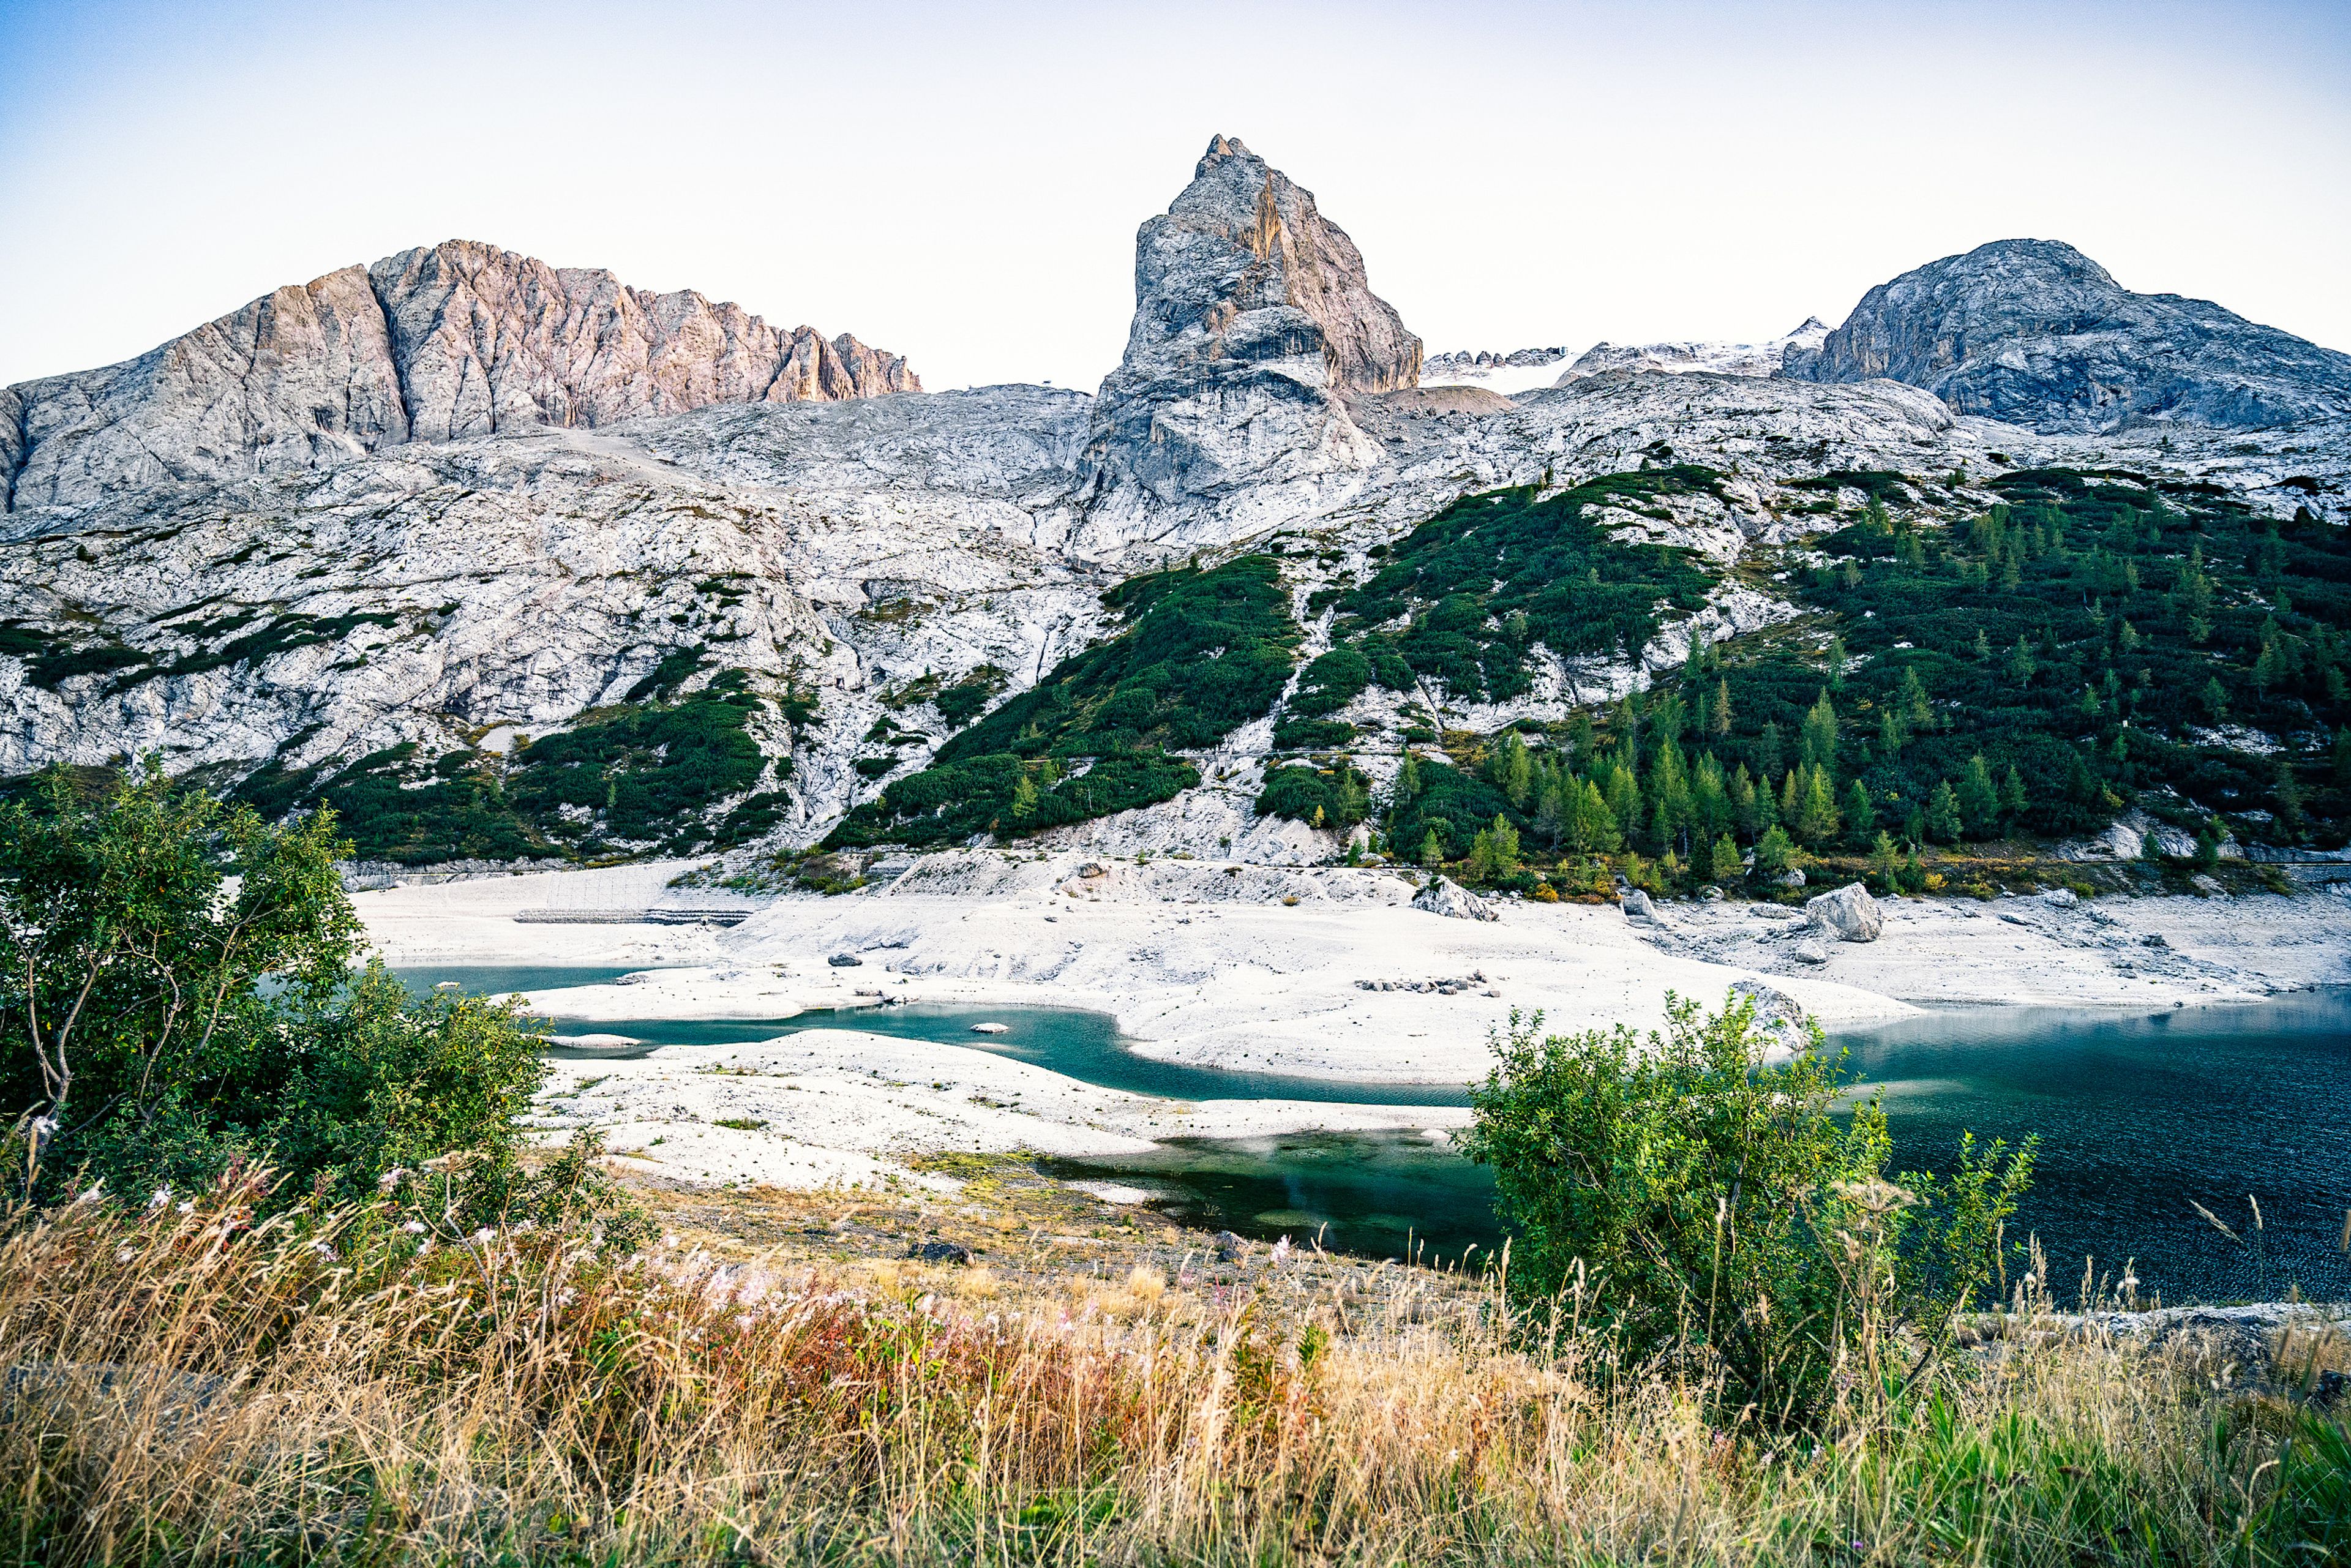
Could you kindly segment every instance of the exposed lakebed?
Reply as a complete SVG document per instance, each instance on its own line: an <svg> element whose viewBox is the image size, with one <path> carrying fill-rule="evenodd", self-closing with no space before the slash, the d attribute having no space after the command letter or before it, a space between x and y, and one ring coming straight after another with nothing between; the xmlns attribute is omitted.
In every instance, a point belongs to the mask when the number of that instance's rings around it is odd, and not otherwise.
<svg viewBox="0 0 2351 1568"><path fill-rule="evenodd" d="M2068 1009L1955 1009L1836 1038L1863 1092L1884 1092L1902 1166L1945 1166L1963 1128L1981 1141L2042 1136L2039 1177L2010 1235L2039 1234L2063 1296L2091 1257L2105 1275L2132 1258L2142 1290L2174 1299L2281 1298L2292 1285L2309 1297L2351 1298L2351 1262L2338 1248L2351 1198L2351 993L2321 990L2256 1005L2146 1012ZM1301 1134L1253 1140L1173 1140L1147 1156L1050 1163L1054 1175L1138 1186L1183 1220L1265 1237L1321 1235L1323 1245L1384 1257L1425 1242L1427 1255L1456 1257L1469 1244L1499 1245L1489 1176L1424 1134ZM1389 1104L1462 1105L1462 1089L1276 1077L1161 1061L1131 1051L1108 1016L1071 1009L912 1005L803 1013L782 1020L562 1020L558 1034L622 1033L651 1046L735 1044L810 1029L849 1028L998 1052L1108 1088L1178 1099L1267 1098ZM623 970L404 970L419 988L445 978L493 994L610 981ZM2195 1210L2199 1202L2230 1227L2233 1239ZM982 1020L1008 1024L1004 1034L972 1033Z"/></svg>

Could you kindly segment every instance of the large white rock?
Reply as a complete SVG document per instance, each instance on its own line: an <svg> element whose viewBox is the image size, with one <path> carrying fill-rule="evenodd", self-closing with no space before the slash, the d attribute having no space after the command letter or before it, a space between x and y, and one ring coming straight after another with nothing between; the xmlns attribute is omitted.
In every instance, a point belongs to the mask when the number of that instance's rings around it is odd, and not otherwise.
<svg viewBox="0 0 2351 1568"><path fill-rule="evenodd" d="M1883 920L1877 904L1863 883L1856 882L1807 900L1806 915L1812 926L1842 941L1873 942L1881 936Z"/></svg>
<svg viewBox="0 0 2351 1568"><path fill-rule="evenodd" d="M1471 894L1447 877L1437 875L1412 899L1412 906L1441 916L1482 921L1496 921L1500 917L1489 902Z"/></svg>

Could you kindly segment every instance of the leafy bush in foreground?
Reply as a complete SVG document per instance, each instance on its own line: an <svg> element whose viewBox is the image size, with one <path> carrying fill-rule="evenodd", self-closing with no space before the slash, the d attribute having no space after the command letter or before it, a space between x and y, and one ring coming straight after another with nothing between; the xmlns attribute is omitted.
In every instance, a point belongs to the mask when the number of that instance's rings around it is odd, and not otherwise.
<svg viewBox="0 0 2351 1568"><path fill-rule="evenodd" d="M1614 1325L1632 1354L1694 1357L1764 1420L1813 1420L1826 1406L1834 1372L1870 1360L1870 1375L1910 1375L1950 1337L1959 1312L1992 1304L2001 1224L2029 1183L2034 1151L1961 1148L1951 1177L1884 1172L1891 1147L1882 1106L1865 1102L1841 1125L1831 1113L1843 1083L1813 1025L1810 1050L1782 1066L1764 1067L1750 999L1734 998L1714 1016L1669 995L1667 1031L1640 1039L1627 1028L1542 1037L1539 1018L1520 1021L1497 1043L1502 1061L1472 1092L1474 1123L1460 1143L1468 1156L1496 1168L1499 1214L1515 1239L1510 1287L1519 1301L1541 1303L1565 1293ZM1914 1340L1899 1367L1876 1363L1899 1333Z"/></svg>
<svg viewBox="0 0 2351 1568"><path fill-rule="evenodd" d="M469 1203L513 1189L523 1134L517 1122L544 1075L536 1040L506 1006L455 996L415 1001L381 965L350 974L361 930L336 873L335 820L325 811L280 828L151 774L84 797L54 773L34 797L0 805L0 1115L14 1123L22 1159L15 1174L40 1195L94 1179L122 1192L204 1180L236 1164L270 1163L302 1186L357 1197L391 1169L463 1151L472 1167Z"/></svg>

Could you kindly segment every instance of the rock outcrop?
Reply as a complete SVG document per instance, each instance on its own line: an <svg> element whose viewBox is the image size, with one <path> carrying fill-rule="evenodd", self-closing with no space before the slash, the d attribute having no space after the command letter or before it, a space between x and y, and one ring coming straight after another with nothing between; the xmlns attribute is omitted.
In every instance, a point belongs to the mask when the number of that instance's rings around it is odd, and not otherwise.
<svg viewBox="0 0 2351 1568"><path fill-rule="evenodd" d="M1449 878L1439 874L1411 899L1411 906L1440 916L1484 922L1497 921L1500 916L1489 902L1468 892Z"/></svg>
<svg viewBox="0 0 2351 1568"><path fill-rule="evenodd" d="M839 400L922 389L904 359L805 326L787 330L689 289L659 295L630 287L602 269L561 269L485 245L453 240L281 288L126 363L18 384L0 393L0 505L6 510L89 502L104 496L190 480L220 480L322 466L411 441L450 441L533 426L590 427L716 404Z"/></svg>
<svg viewBox="0 0 2351 1568"><path fill-rule="evenodd" d="M2021 239L1998 242L1924 266L1868 291L1845 322L1813 349L1790 348L1782 372L1792 378L1835 383L1885 376L1932 391L1957 410L2045 432L2106 432L2152 421L2251 429L2311 418L2351 416L2351 356L2250 321L2208 301L2126 291L2089 257L2062 243Z"/></svg>
<svg viewBox="0 0 2351 1568"><path fill-rule="evenodd" d="M1883 921L1877 904L1862 883L1855 882L1806 900L1806 916L1813 927L1837 939L1849 942L1872 942L1882 934Z"/></svg>
<svg viewBox="0 0 2351 1568"><path fill-rule="evenodd" d="M1217 136L1167 213L1146 220L1136 235L1135 311L1123 362L1102 384L1088 457L1110 546L1157 536L1151 513L1250 488L1268 517L1284 503L1272 488L1303 481L1309 495L1323 489L1316 481L1373 465L1381 454L1348 417L1344 399L1416 386L1423 350L1392 307L1371 292L1362 256L1344 232L1321 216L1313 197L1236 140Z"/></svg>

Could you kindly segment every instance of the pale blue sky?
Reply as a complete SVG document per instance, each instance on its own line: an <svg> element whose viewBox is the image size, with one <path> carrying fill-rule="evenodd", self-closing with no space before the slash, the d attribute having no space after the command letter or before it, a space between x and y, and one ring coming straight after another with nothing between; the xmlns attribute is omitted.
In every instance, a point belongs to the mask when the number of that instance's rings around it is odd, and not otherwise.
<svg viewBox="0 0 2351 1568"><path fill-rule="evenodd" d="M1178 191L1212 132L1237 134L1311 190L1364 248L1374 284L1435 350L1776 335L1812 312L1835 322L1868 286L1931 258L2015 235L2070 240L2134 288L2189 293L2341 349L2351 337L2351 5L2120 4L1293 5L566 4L0 4L0 382L121 360L276 286L447 236L473 237L656 288L686 287L907 353L931 386L1045 378L1091 388L1123 343L1134 226Z"/></svg>

